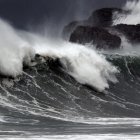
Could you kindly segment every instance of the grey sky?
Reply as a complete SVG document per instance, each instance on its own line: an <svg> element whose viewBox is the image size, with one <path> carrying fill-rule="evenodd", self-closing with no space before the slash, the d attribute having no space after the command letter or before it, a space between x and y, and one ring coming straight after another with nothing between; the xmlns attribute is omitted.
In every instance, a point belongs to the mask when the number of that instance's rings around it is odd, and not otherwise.
<svg viewBox="0 0 140 140"><path fill-rule="evenodd" d="M51 26L55 25L59 26L63 24L65 24L73 20L87 18L93 10L98 9L104 7L120 7L124 4L126 0L0 0L0 16L5 19L9 21L14 25L17 27L22 28L29 27L33 25L40 25L44 22Z"/></svg>

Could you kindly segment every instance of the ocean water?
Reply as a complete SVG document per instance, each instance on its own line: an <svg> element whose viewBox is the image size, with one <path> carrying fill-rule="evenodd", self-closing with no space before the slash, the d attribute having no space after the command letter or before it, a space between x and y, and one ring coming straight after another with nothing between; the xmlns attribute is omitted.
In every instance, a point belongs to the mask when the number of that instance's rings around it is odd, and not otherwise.
<svg viewBox="0 0 140 140"><path fill-rule="evenodd" d="M133 139L140 139L140 63L139 44L135 45L135 47L122 36L122 44L123 48L119 50L102 51L96 50L94 46L86 46L75 44L58 39L54 39L34 33L16 30L7 22L1 19L0 22L0 73L2 74L0 77L0 139L5 140L22 140L26 139L33 140L52 140L56 139L61 140L80 140L85 139L90 140L97 139L110 140L114 139L118 140L122 139L126 140ZM138 7L139 3L128 2L124 8L131 8L131 16L138 12ZM130 18L129 15L126 17L121 16L121 20L117 21L123 23ZM135 21L131 24L140 23ZM37 58L36 54L39 54Z"/></svg>

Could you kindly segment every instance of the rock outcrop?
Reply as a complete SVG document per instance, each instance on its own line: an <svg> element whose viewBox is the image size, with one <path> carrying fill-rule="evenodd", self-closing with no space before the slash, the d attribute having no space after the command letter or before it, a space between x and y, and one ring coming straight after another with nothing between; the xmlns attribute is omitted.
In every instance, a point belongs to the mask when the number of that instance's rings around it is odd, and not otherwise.
<svg viewBox="0 0 140 140"><path fill-rule="evenodd" d="M90 43L95 44L97 48L104 49L110 48L112 49L117 48L121 45L121 41L120 37L119 37L115 35L110 34L108 31L102 28L96 27L82 26L78 26L71 35L70 37L70 41L73 42L79 43L82 44Z"/></svg>
<svg viewBox="0 0 140 140"><path fill-rule="evenodd" d="M116 8L104 8L94 11L92 14L87 20L80 21L76 21L72 22L65 27L63 31L63 36L65 36L69 41L82 44L90 43L96 45L97 48L104 49L113 49L120 48L121 44L121 37L122 35L126 37L131 43L140 43L140 25L133 25L119 24L114 26L112 25L114 16L114 13L124 14L129 14L129 11L124 11L120 9Z"/></svg>
<svg viewBox="0 0 140 140"><path fill-rule="evenodd" d="M121 13L122 11L121 9L115 8L104 8L102 9L101 9L94 11L90 17L86 20L80 21L76 21L72 22L66 26L65 27L63 31L63 37L68 40L72 42L81 43L79 44L91 43L95 45L96 45L97 48L105 49L110 48L119 48L121 43L121 40L119 36L109 33L110 32L106 29L112 25L113 13L116 12Z"/></svg>

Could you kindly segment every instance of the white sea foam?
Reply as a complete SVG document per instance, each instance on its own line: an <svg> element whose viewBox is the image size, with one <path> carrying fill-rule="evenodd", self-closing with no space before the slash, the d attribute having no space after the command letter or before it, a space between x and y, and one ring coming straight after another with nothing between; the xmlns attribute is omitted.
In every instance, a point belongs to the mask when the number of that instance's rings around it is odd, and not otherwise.
<svg viewBox="0 0 140 140"><path fill-rule="evenodd" d="M87 84L95 88L100 91L102 91L106 88L110 88L109 87L108 81L115 82L117 82L117 78L116 80L115 75L118 71L118 70L108 62L106 60L103 56L99 55L95 50L88 48L82 45L75 44L67 42L61 40L57 40L47 39L41 36L29 33L24 32L20 32L20 34L10 25L4 21L0 19L0 50L1 48L0 55L0 71L2 74L14 76L14 77L20 74L22 74L23 65L23 61L27 64L29 65L31 60L34 56L34 52L32 48L33 46L36 51L36 53L40 53L41 55L48 56L56 58L59 58L61 62L64 66L66 71L80 83L85 84Z"/></svg>
<svg viewBox="0 0 140 140"><path fill-rule="evenodd" d="M114 20L114 25L122 23L125 24L134 24L132 25L140 24L140 0L137 1L138 0L133 1L127 1L124 7L122 8L125 10L131 12L126 15L127 14L120 14L116 15L116 12L114 17L118 17L116 18L118 19Z"/></svg>
<svg viewBox="0 0 140 140"><path fill-rule="evenodd" d="M113 83L117 82L117 78L116 80L115 75L118 71L117 68L113 66L108 62L106 60L102 55L100 55L94 50L90 48L84 47L86 46L71 43L59 40L53 41L55 40L48 40L48 39L33 35L30 39L28 38L31 42L32 39L32 46L34 46L36 51L36 53L38 53L44 56L48 56L56 58L59 58L61 62L64 66L67 72L73 77L80 83L85 84L87 84L95 88L100 91L102 91L106 88L110 88L109 87L108 81L115 82Z"/></svg>
<svg viewBox="0 0 140 140"><path fill-rule="evenodd" d="M133 44L123 35L119 36L121 37L121 45L120 49L110 50L100 50L99 52L103 54L109 55L113 55L114 57L119 56L124 56L139 57L140 55L140 44Z"/></svg>
<svg viewBox="0 0 140 140"><path fill-rule="evenodd" d="M140 135L138 134L95 134L91 135L52 135L54 136L50 135L46 136L30 137L23 138L23 137L5 138L1 138L1 140L86 140L84 139L89 140L138 140L140 139Z"/></svg>
<svg viewBox="0 0 140 140"><path fill-rule="evenodd" d="M0 19L0 73L6 75L15 77L16 76L22 74L23 61L25 61L25 63L29 63L29 62L34 55L33 50L29 45L27 42L20 38L16 31L11 25L4 21Z"/></svg>

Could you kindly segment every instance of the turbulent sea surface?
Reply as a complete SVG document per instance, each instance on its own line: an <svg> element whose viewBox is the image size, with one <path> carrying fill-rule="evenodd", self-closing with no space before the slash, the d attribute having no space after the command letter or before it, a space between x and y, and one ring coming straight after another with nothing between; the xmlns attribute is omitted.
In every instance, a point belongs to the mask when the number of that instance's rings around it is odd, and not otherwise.
<svg viewBox="0 0 140 140"><path fill-rule="evenodd" d="M57 139L63 140L67 139L71 140L98 139L140 139L140 62L139 45L134 47L133 45L124 40L122 45L124 48L120 50L112 51L97 51L93 47L74 44L65 41L49 39L40 35L32 33L20 31L15 29L6 22L0 19L0 73L2 74L0 77L0 139L11 140L34 139L32 140ZM37 59L31 62L35 54L39 54ZM132 4L131 11L136 3L129 3L125 6ZM128 16L126 20L130 20ZM25 66L23 69L23 62ZM133 11L131 17L134 14Z"/></svg>
<svg viewBox="0 0 140 140"><path fill-rule="evenodd" d="M26 138L34 137L34 139L57 139L81 139L80 135L83 135L82 138L92 139L95 138L99 139L118 138L132 138L139 139L140 125L140 111L140 76L139 72L140 68L140 57L113 56L107 55L109 61L110 61L120 69L120 73L117 76L119 82L116 84L110 84L110 89L105 91L105 93L99 93L88 87L82 85L77 82L60 68L55 65L46 63L39 64L34 67L24 69L23 75L18 78L11 80L4 78L1 79L0 94L1 92L0 105L0 132L1 138L6 137L20 138L28 137Z"/></svg>

